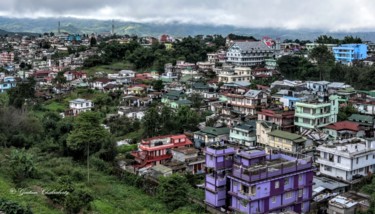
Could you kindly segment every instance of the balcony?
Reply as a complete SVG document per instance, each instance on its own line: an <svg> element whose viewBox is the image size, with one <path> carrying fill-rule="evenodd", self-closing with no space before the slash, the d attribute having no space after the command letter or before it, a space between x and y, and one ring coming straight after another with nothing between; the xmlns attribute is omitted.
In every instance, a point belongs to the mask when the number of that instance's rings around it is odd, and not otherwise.
<svg viewBox="0 0 375 214"><path fill-rule="evenodd" d="M232 176L249 182L253 182L263 180L282 175L306 169L311 169L312 165L311 161L306 160L302 159L291 161L285 161L281 163L271 164L264 164L247 168L246 168L241 165L234 164L232 172Z"/></svg>
<svg viewBox="0 0 375 214"><path fill-rule="evenodd" d="M316 161L316 163L323 164L321 165L326 165L331 167L340 169L346 171L352 171L351 167L340 163L333 162L322 158L318 158Z"/></svg>
<svg viewBox="0 0 375 214"><path fill-rule="evenodd" d="M225 160L221 162L219 162L215 161L211 162L206 161L206 167L211 168L215 168L215 170L225 169L230 168L232 168L233 164L233 160Z"/></svg>
<svg viewBox="0 0 375 214"><path fill-rule="evenodd" d="M208 154L215 156L221 156L230 155L235 153L234 148L225 146L209 146L211 147L207 147L206 152Z"/></svg>
<svg viewBox="0 0 375 214"><path fill-rule="evenodd" d="M213 184L217 187L221 186L225 186L226 184L226 177L222 177L218 176L215 177L211 174L206 174L206 182Z"/></svg>

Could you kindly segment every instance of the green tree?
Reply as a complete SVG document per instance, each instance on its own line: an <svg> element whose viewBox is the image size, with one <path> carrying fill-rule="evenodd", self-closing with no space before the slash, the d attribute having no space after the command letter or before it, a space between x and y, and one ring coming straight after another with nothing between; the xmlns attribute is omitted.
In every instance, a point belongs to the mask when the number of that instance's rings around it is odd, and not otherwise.
<svg viewBox="0 0 375 214"><path fill-rule="evenodd" d="M350 104L347 105L343 107L340 107L338 114L338 121L344 121L348 119L352 114L358 113L358 111Z"/></svg>
<svg viewBox="0 0 375 214"><path fill-rule="evenodd" d="M317 64L320 76L319 80L330 80L330 79L329 75L332 68L334 67L335 63L335 59L332 53L328 50L327 46L323 45L320 45L311 50L311 51L309 55L309 58L316 62Z"/></svg>
<svg viewBox="0 0 375 214"><path fill-rule="evenodd" d="M199 116L197 112L193 110L186 106L181 106L183 107L178 108L175 119L176 123L175 129L177 133L182 133L185 131L193 131L197 130L197 126L199 122Z"/></svg>
<svg viewBox="0 0 375 214"><path fill-rule="evenodd" d="M97 41L95 37L91 37L90 40L90 47L95 47L97 45Z"/></svg>
<svg viewBox="0 0 375 214"><path fill-rule="evenodd" d="M87 153L91 154L95 153L99 151L103 148L111 148L111 145L114 144L113 140L108 131L101 126L99 114L95 112L84 112L79 115L74 122L74 126L73 130L69 135L67 139L67 145L68 149L72 152L74 158L79 159L85 158Z"/></svg>
<svg viewBox="0 0 375 214"><path fill-rule="evenodd" d="M160 91L164 89L164 85L162 80L155 80L157 81L153 81L152 84L153 89L160 92Z"/></svg>
<svg viewBox="0 0 375 214"><path fill-rule="evenodd" d="M324 35L320 35L315 41L316 43L323 44L339 44L340 42L340 40L338 39L336 39L331 36Z"/></svg>
<svg viewBox="0 0 375 214"><path fill-rule="evenodd" d="M195 108L200 109L203 104L203 100L202 96L198 93L192 93L189 97L188 99L192 102L192 107Z"/></svg>
<svg viewBox="0 0 375 214"><path fill-rule="evenodd" d="M173 175L166 177L160 177L159 179L159 183L157 195L163 202L167 204L169 211L172 211L176 209L185 205L186 205L186 201L188 189L189 189L189 185L186 178L178 174L173 174Z"/></svg>
<svg viewBox="0 0 375 214"><path fill-rule="evenodd" d="M154 107L150 107L146 112L143 118L142 117L142 122L144 130L144 134L146 137L150 137L158 135L160 128L160 116L157 109Z"/></svg>

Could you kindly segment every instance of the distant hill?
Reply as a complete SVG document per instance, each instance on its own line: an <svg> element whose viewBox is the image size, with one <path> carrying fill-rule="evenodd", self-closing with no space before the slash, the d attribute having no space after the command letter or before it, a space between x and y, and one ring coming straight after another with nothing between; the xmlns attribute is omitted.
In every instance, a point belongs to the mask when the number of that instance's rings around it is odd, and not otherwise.
<svg viewBox="0 0 375 214"><path fill-rule="evenodd" d="M375 41L375 32L349 32L329 33L321 31L305 30L290 30L271 28L242 28L225 25L202 25L192 24L170 23L166 24L150 23L141 23L131 22L115 21L115 34L135 34L141 36L149 35L157 37L163 34L168 34L176 37L181 36L196 35L220 34L225 36L231 33L243 35L251 35L259 39L264 36L269 36L273 38L290 39L313 40L320 35L325 34L341 39L347 35L357 36L365 40ZM42 18L38 19L12 18L0 17L0 29L12 32L30 32L35 33L54 32L58 32L58 21L61 21L61 31L71 33L109 33L111 29L111 20L102 21L104 20L81 19L69 18Z"/></svg>
<svg viewBox="0 0 375 214"><path fill-rule="evenodd" d="M34 35L38 35L37 33L21 32L11 32L0 29L0 36L9 35L9 36L12 35L17 35L15 34L20 35L30 35L28 36Z"/></svg>

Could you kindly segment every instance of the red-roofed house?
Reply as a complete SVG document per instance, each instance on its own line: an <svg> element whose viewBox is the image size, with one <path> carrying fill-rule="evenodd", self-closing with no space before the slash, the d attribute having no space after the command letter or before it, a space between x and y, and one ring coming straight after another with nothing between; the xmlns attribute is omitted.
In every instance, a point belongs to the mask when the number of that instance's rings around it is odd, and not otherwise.
<svg viewBox="0 0 375 214"><path fill-rule="evenodd" d="M328 134L333 138L336 139L347 139L355 137L364 137L365 135L365 131L360 128L360 124L355 122L347 121L341 121L328 125L322 129L324 130L323 131Z"/></svg>
<svg viewBox="0 0 375 214"><path fill-rule="evenodd" d="M164 161L172 158L172 149L175 148L183 147L192 145L192 142L183 134L179 135L174 135L160 136L141 140L141 141L138 145L138 151L134 151L130 154L135 157L135 161L137 162L134 166L135 171L141 169L139 168L150 167L163 163Z"/></svg>

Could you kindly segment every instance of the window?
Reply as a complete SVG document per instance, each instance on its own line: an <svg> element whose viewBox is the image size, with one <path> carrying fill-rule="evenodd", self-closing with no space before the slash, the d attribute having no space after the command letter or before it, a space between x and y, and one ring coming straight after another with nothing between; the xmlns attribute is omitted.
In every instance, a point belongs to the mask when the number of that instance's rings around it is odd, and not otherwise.
<svg viewBox="0 0 375 214"><path fill-rule="evenodd" d="M303 189L300 189L298 192L298 197L302 197L303 195Z"/></svg>
<svg viewBox="0 0 375 214"><path fill-rule="evenodd" d="M252 187L251 185L250 193L251 195L255 195L256 193L256 187L254 184Z"/></svg>
<svg viewBox="0 0 375 214"><path fill-rule="evenodd" d="M276 202L276 196L273 196L271 200L273 204L274 203Z"/></svg>
<svg viewBox="0 0 375 214"><path fill-rule="evenodd" d="M337 156L337 163L341 163L341 156Z"/></svg>
<svg viewBox="0 0 375 214"><path fill-rule="evenodd" d="M233 186L238 186L238 182L237 182L233 180L232 179L233 183Z"/></svg>
<svg viewBox="0 0 375 214"><path fill-rule="evenodd" d="M299 175L299 181L302 181L303 177L302 175Z"/></svg>
<svg viewBox="0 0 375 214"><path fill-rule="evenodd" d="M366 155L366 160L368 160L368 155Z"/></svg>
<svg viewBox="0 0 375 214"><path fill-rule="evenodd" d="M326 171L331 172L332 170L333 169L329 166L326 166L325 164L324 169Z"/></svg>
<svg viewBox="0 0 375 214"><path fill-rule="evenodd" d="M301 204L301 208L303 211L304 207L304 203Z"/></svg>
<svg viewBox="0 0 375 214"><path fill-rule="evenodd" d="M247 186L241 185L241 193L244 194L248 194L249 192L249 187Z"/></svg>
<svg viewBox="0 0 375 214"><path fill-rule="evenodd" d="M288 185L289 183L289 178L285 178L284 181L284 185Z"/></svg>
<svg viewBox="0 0 375 214"><path fill-rule="evenodd" d="M279 187L279 181L275 181L275 189L278 189Z"/></svg>
<svg viewBox="0 0 375 214"><path fill-rule="evenodd" d="M285 198L288 199L292 197L292 192L289 192L285 193Z"/></svg>
<svg viewBox="0 0 375 214"><path fill-rule="evenodd" d="M360 163L359 162L359 158L356 158L356 164Z"/></svg>
<svg viewBox="0 0 375 214"><path fill-rule="evenodd" d="M209 155L209 159L212 160L213 160L213 156L211 155Z"/></svg>
<svg viewBox="0 0 375 214"><path fill-rule="evenodd" d="M327 159L327 153L324 152L324 159Z"/></svg>

